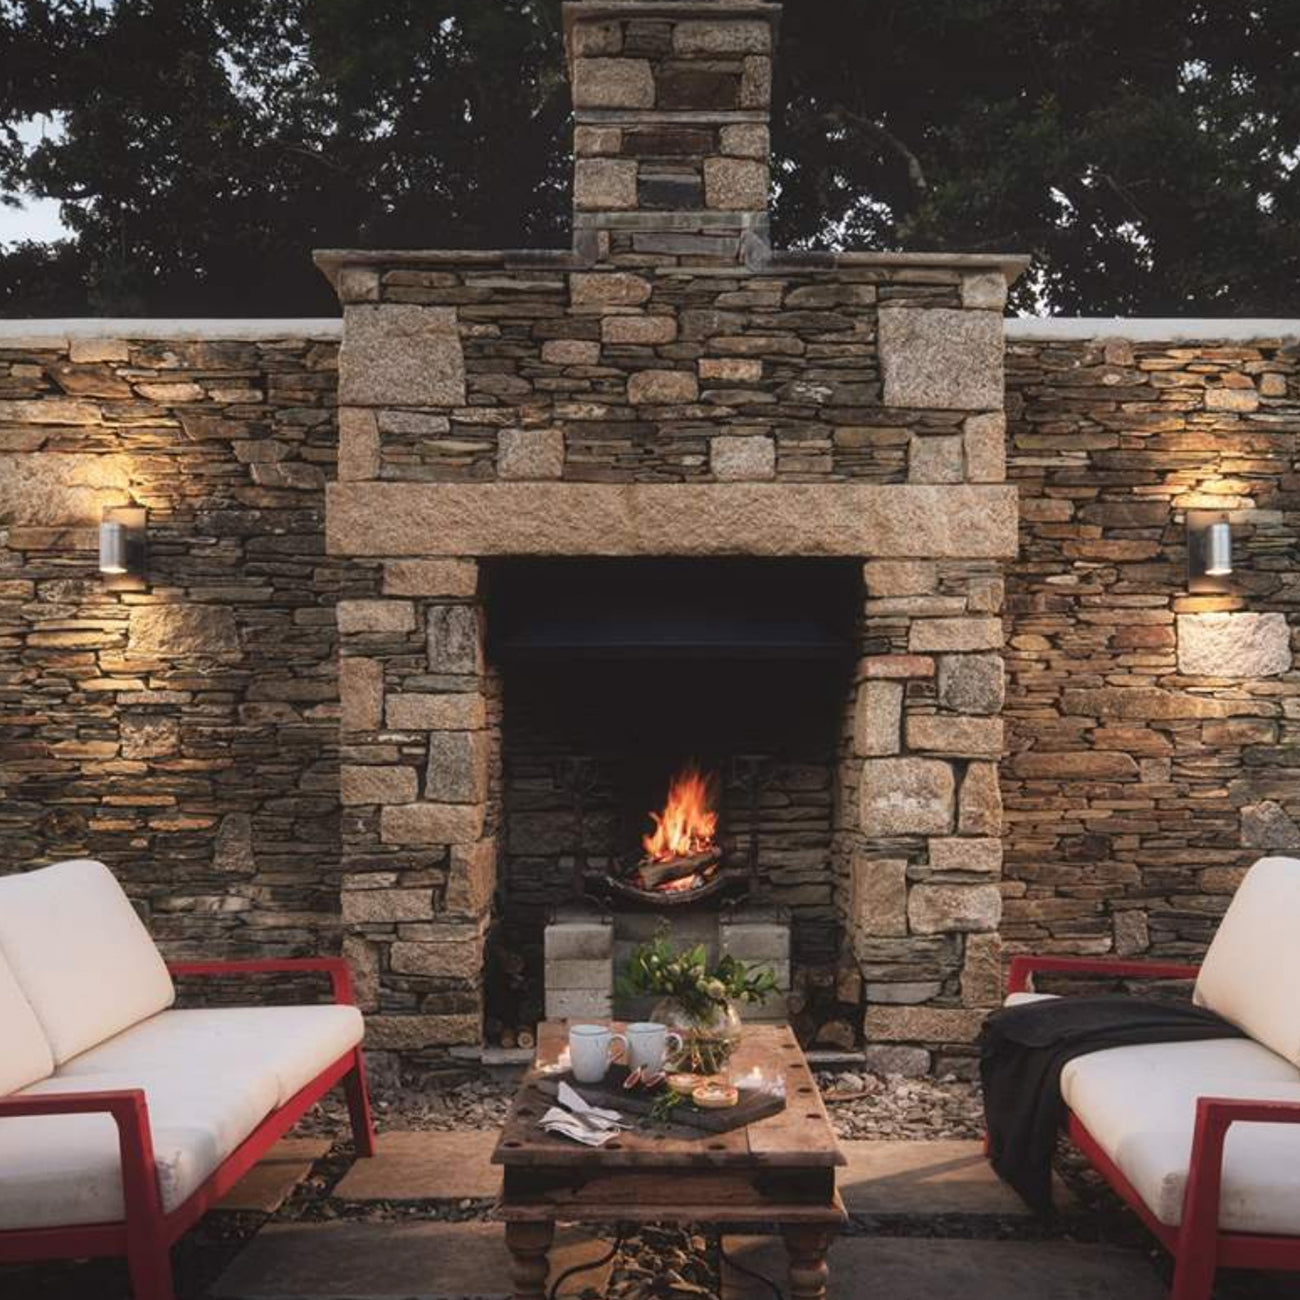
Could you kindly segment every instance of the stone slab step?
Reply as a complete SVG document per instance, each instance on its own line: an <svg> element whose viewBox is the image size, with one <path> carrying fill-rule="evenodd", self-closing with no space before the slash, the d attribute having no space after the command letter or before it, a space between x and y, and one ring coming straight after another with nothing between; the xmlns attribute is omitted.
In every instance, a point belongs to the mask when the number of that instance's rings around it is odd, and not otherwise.
<svg viewBox="0 0 1300 1300"><path fill-rule="evenodd" d="M849 1163L837 1172L837 1182L849 1213L885 1215L928 1215L949 1214L1030 1217L1031 1213L1016 1194L996 1177L984 1156L981 1142L961 1140L917 1141L844 1140L839 1143ZM1054 1182L1054 1200L1058 1209L1068 1207L1070 1197L1058 1178Z"/></svg>
<svg viewBox="0 0 1300 1300"><path fill-rule="evenodd" d="M271 1214L278 1210L294 1189L309 1173L313 1163L328 1153L331 1143L328 1139L306 1138L286 1138L280 1140L218 1204L217 1209L229 1211L247 1211Z"/></svg>
<svg viewBox="0 0 1300 1300"><path fill-rule="evenodd" d="M1016 1296L1041 1300L1163 1300L1164 1289L1144 1254L1105 1246L1049 1241L1002 1241L954 1239L859 1237L841 1239L830 1249L827 1300L874 1300L892 1297L920 1300L1009 1300ZM727 1237L724 1248L744 1266L772 1279L785 1291L788 1286L786 1254L782 1243L774 1237ZM765 1286L724 1265L722 1300L771 1300L771 1293Z"/></svg>
<svg viewBox="0 0 1300 1300"><path fill-rule="evenodd" d="M501 1188L501 1169L490 1164L490 1157L499 1134L495 1131L449 1131L393 1132L379 1135L375 1157L356 1160L332 1193L337 1197L353 1201L496 1198Z"/></svg>
<svg viewBox="0 0 1300 1300"><path fill-rule="evenodd" d="M210 1289L210 1296L224 1300L449 1300L453 1297L505 1297L512 1293L503 1225L482 1222L448 1223L336 1222L271 1225L263 1229ZM608 1251L608 1243L572 1229L561 1229L551 1250L548 1289L568 1267L597 1260ZM561 1296L576 1297L589 1286L604 1292L610 1268L609 1264L572 1277L561 1290Z"/></svg>

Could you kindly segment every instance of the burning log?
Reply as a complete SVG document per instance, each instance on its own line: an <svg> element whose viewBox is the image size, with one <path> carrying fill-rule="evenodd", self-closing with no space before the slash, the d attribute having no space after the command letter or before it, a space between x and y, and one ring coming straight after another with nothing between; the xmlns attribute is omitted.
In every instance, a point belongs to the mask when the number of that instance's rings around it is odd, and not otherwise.
<svg viewBox="0 0 1300 1300"><path fill-rule="evenodd" d="M638 864L637 872L644 887L650 889L661 887L666 883L698 873L706 874L721 861L721 849L714 848L662 861L643 860Z"/></svg>

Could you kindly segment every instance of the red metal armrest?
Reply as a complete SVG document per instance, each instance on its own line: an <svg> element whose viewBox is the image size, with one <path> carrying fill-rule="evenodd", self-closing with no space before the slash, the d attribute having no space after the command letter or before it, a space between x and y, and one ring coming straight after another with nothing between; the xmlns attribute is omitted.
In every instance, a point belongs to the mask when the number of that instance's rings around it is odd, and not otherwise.
<svg viewBox="0 0 1300 1300"><path fill-rule="evenodd" d="M0 1098L0 1119L68 1114L108 1113L117 1125L124 1197L126 1206L147 1206L154 1213L158 1213L159 1197L146 1093L141 1089L56 1093L28 1096L12 1096Z"/></svg>
<svg viewBox="0 0 1300 1300"><path fill-rule="evenodd" d="M327 973L330 977L335 1003L354 1005L355 1001L349 967L344 958L322 958L307 958L263 959L228 961L182 961L167 963L172 976L190 977L235 976L282 973Z"/></svg>
<svg viewBox="0 0 1300 1300"><path fill-rule="evenodd" d="M1193 964L1153 961L1133 961L1109 958L1042 956L1015 956L1011 961L1008 979L1008 993L1032 991L1032 976L1037 972L1090 974L1123 978L1176 979L1195 979L1199 972L1199 967Z"/></svg>

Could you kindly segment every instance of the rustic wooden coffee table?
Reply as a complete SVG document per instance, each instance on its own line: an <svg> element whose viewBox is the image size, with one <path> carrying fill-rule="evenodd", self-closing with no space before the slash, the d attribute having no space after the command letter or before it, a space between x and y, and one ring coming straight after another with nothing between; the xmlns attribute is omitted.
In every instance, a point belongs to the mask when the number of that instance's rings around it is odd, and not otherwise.
<svg viewBox="0 0 1300 1300"><path fill-rule="evenodd" d="M555 1222L701 1223L725 1226L778 1224L789 1251L791 1293L795 1300L823 1300L827 1276L826 1253L846 1214L835 1185L835 1169L846 1162L837 1145L814 1078L791 1030L784 1026L747 1026L732 1071L741 1074L756 1066L768 1072L784 1071L788 1101L784 1112L727 1133L713 1134L678 1126L627 1132L601 1148L590 1148L537 1129L538 1118L554 1103L537 1088L538 1068L554 1063L567 1043L568 1022L548 1021L539 1026L536 1064L523 1081L491 1159L504 1167L503 1190L497 1207L512 1258L515 1293L521 1300L543 1297Z"/></svg>

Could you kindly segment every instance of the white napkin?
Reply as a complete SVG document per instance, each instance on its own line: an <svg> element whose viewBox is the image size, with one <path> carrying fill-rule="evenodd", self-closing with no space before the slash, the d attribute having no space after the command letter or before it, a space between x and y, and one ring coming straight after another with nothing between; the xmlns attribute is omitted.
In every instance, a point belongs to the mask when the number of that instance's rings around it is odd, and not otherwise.
<svg viewBox="0 0 1300 1300"><path fill-rule="evenodd" d="M618 1135L620 1129L613 1126L602 1128L592 1127L568 1112L553 1106L539 1119L539 1127L549 1133L567 1137L586 1145L598 1147L602 1146Z"/></svg>
<svg viewBox="0 0 1300 1300"><path fill-rule="evenodd" d="M569 1085L562 1081L558 1085L557 1094L558 1102L567 1110L591 1119L601 1126L610 1125L618 1127L624 1127L621 1114L614 1110L597 1107L589 1103Z"/></svg>

